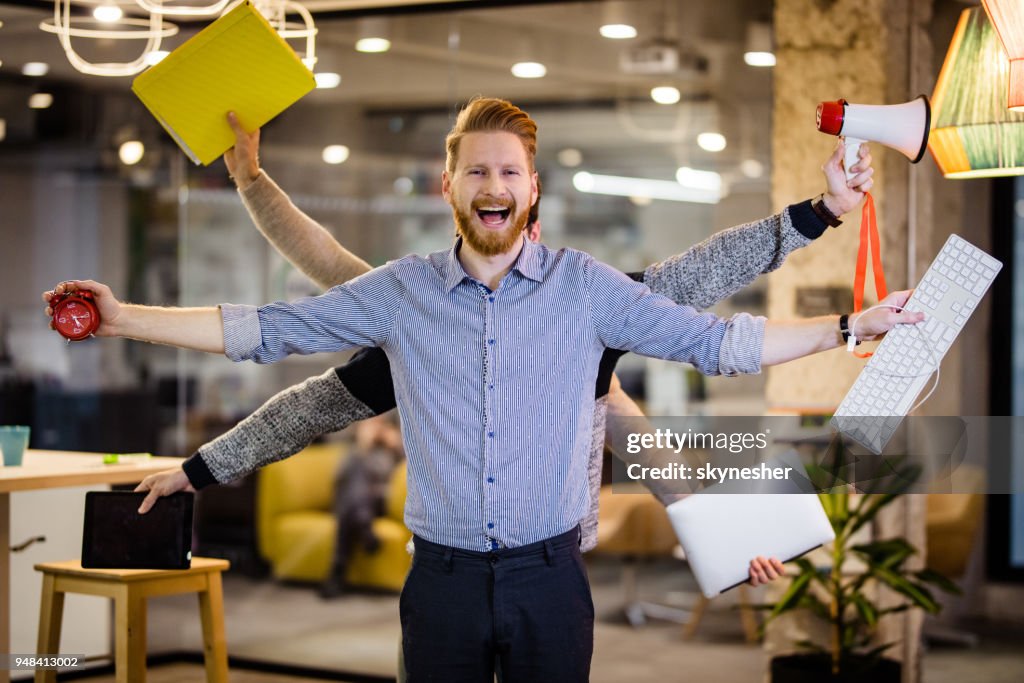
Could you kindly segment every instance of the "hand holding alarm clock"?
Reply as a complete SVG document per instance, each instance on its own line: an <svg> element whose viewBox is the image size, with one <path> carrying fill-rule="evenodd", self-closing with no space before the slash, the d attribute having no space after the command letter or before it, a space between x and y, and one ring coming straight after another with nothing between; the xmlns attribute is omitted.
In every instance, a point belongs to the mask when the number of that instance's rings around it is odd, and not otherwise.
<svg viewBox="0 0 1024 683"><path fill-rule="evenodd" d="M92 335L99 326L101 321L99 312L94 302L94 294L88 290L80 290L75 292L69 292L59 295L55 295L50 299L54 329L69 341L80 341Z"/></svg>
<svg viewBox="0 0 1024 683"><path fill-rule="evenodd" d="M69 341L80 341L94 335L100 326L103 316L100 310L102 305L98 300L101 293L87 287L92 281L68 281L57 285L54 289L43 294L43 298L48 304L45 312L51 319L50 326Z"/></svg>

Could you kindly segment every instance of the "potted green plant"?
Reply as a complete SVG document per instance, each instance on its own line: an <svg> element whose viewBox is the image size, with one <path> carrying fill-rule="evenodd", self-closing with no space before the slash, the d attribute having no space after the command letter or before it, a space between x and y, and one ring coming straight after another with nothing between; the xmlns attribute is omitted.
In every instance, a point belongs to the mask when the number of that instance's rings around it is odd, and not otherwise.
<svg viewBox="0 0 1024 683"><path fill-rule="evenodd" d="M774 658L771 663L771 683L852 683L862 681L874 683L900 683L901 663L883 656L896 642L877 644L875 638L879 620L884 616L918 607L934 615L942 609L931 593L931 586L950 593L959 593L960 589L945 576L928 569L912 570L906 567L907 560L918 551L903 538L892 538L857 544L853 539L858 531L873 521L883 509L908 489L916 479L917 470L887 461L886 466L890 475L879 479L872 493L852 495L845 490L818 494L836 535L830 549L830 567L821 569L806 558L795 560L799 570L780 599L772 605L765 606L769 611L764 625L781 615L799 609L807 609L828 627L828 647L808 641L797 642L808 652ZM874 584L881 584L896 592L903 600L900 604L881 608L870 595Z"/></svg>

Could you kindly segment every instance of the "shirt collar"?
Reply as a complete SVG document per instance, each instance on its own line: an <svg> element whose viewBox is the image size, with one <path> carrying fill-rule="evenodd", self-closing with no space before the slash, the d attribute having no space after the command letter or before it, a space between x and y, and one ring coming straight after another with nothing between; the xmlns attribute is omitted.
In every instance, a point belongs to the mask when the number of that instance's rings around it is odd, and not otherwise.
<svg viewBox="0 0 1024 683"><path fill-rule="evenodd" d="M520 253L512 267L512 271L517 271L524 277L537 282L542 282L542 246L528 239L524 239L524 243ZM464 240L459 236L448 254L445 278L445 289L449 292L467 278L473 279L465 271L457 256Z"/></svg>

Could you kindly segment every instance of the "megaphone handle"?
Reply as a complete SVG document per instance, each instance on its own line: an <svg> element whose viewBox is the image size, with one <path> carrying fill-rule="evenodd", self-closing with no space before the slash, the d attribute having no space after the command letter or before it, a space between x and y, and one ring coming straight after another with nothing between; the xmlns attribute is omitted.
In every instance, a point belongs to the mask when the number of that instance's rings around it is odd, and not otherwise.
<svg viewBox="0 0 1024 683"><path fill-rule="evenodd" d="M845 146L844 167L848 181L857 175L849 170L859 161L859 151L860 145L867 141L865 140L846 136L844 139Z"/></svg>

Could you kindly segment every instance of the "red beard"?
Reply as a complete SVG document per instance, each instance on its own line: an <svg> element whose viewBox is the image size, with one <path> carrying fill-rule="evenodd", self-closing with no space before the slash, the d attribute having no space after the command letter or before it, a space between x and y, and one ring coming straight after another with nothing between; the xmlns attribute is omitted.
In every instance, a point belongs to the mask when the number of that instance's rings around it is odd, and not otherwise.
<svg viewBox="0 0 1024 683"><path fill-rule="evenodd" d="M496 256L508 251L513 247L526 226L528 218L528 211L524 210L516 214L516 206L513 201L509 206L511 220L506 228L499 231L488 230L478 227L473 221L479 206L491 205L495 202L474 202L469 212L465 212L453 206L453 211L457 234L461 236L466 244L479 254L486 257Z"/></svg>

